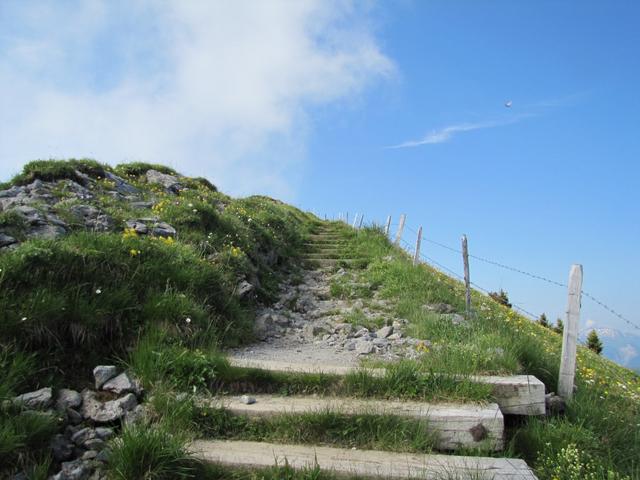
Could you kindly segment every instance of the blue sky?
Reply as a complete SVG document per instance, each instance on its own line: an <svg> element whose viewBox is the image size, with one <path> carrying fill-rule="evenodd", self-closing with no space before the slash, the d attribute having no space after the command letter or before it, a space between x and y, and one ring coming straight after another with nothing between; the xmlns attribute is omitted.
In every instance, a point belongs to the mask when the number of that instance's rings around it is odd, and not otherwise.
<svg viewBox="0 0 640 480"><path fill-rule="evenodd" d="M423 225L426 237L457 248L461 233L467 233L471 252L565 283L571 262L584 264L586 289L640 325L637 309L639 257L636 248L640 222L640 134L640 54L640 5L633 1L601 2L431 0L376 3L320 0L304 2L198 2L52 1L5 1L0 4L0 177L7 178L30 159L90 156L109 163L138 160L168 163L188 174L206 175L223 190L233 194L268 193L324 215L364 213L365 220L383 222L387 215L406 213L411 229ZM566 301L564 290L471 260L472 280L490 290L505 289L514 302L535 313L562 317ZM583 324L630 328L588 300L583 301ZM460 273L459 255L425 242L424 253Z"/></svg>

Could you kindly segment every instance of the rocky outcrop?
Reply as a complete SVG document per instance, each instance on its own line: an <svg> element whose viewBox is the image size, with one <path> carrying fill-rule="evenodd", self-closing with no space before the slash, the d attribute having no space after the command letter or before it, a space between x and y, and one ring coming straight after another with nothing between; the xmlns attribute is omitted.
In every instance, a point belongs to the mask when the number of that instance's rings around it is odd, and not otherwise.
<svg viewBox="0 0 640 480"><path fill-rule="evenodd" d="M162 173L156 170L151 169L146 172L146 178L148 183L153 184L158 184L165 188L168 192L176 194L180 192L184 188L181 184L177 176Z"/></svg>

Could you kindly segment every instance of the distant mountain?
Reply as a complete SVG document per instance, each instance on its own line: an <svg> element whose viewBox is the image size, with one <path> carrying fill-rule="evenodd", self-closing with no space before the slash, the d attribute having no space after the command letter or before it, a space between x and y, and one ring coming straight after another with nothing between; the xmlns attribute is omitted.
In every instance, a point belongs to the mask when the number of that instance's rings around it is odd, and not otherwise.
<svg viewBox="0 0 640 480"><path fill-rule="evenodd" d="M604 346L603 355L619 364L636 371L640 371L640 335L609 328L595 328L596 331ZM585 343L588 333L593 329L589 329L580 335L580 340Z"/></svg>

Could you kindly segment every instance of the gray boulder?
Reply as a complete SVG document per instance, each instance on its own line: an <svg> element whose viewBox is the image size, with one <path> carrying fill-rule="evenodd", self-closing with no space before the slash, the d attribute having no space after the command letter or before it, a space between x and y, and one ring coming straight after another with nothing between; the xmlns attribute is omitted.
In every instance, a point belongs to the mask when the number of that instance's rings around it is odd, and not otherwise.
<svg viewBox="0 0 640 480"><path fill-rule="evenodd" d="M74 409L79 407L82 403L82 399L80 393L74 390L66 389L60 389L57 396L56 401L56 409L61 412L65 412L69 408Z"/></svg>
<svg viewBox="0 0 640 480"><path fill-rule="evenodd" d="M124 419L124 424L130 425L146 420L150 415L149 410L143 405L138 405L126 412Z"/></svg>
<svg viewBox="0 0 640 480"><path fill-rule="evenodd" d="M125 222L127 228L129 229L133 229L136 233L140 235L144 235L148 233L149 230L146 224L140 221L136 220L129 220Z"/></svg>
<svg viewBox="0 0 640 480"><path fill-rule="evenodd" d="M162 173L158 171L151 169L146 172L146 178L148 183L161 185L169 192L173 193L177 193L184 188L180 183L177 177L172 175Z"/></svg>
<svg viewBox="0 0 640 480"><path fill-rule="evenodd" d="M245 280L240 283L237 287L237 292L238 296L242 298L247 296L252 292L254 291L254 286L250 283Z"/></svg>
<svg viewBox="0 0 640 480"><path fill-rule="evenodd" d="M89 478L92 470L89 463L85 462L80 459L78 459L68 462L63 462L61 465L62 470L51 478L54 480L85 480Z"/></svg>
<svg viewBox="0 0 640 480"><path fill-rule="evenodd" d="M367 340L361 340L356 343L355 350L358 355L367 355L373 353L374 349L374 346L372 342Z"/></svg>
<svg viewBox="0 0 640 480"><path fill-rule="evenodd" d="M151 233L156 236L165 237L175 237L177 232L172 226L167 223L163 222L155 223L151 229Z"/></svg>
<svg viewBox="0 0 640 480"><path fill-rule="evenodd" d="M377 331L376 333L376 337L385 339L389 337L394 331L394 327L392 326L384 326Z"/></svg>
<svg viewBox="0 0 640 480"><path fill-rule="evenodd" d="M105 173L106 178L115 184L115 188L118 193L125 195L138 193L139 191L138 189L127 182L122 178L110 172Z"/></svg>
<svg viewBox="0 0 640 480"><path fill-rule="evenodd" d="M82 446L86 442L92 439L97 437L96 432L91 428L85 427L75 433L71 436L71 441L78 446Z"/></svg>
<svg viewBox="0 0 640 480"><path fill-rule="evenodd" d="M86 390L82 392L83 401L82 412L84 418L89 419L97 423L110 423L120 419L128 412L137 406L137 400L135 394L129 393L122 397L115 400L104 402L99 401L96 397L96 392Z"/></svg>
<svg viewBox="0 0 640 480"><path fill-rule="evenodd" d="M117 368L112 365L101 365L94 368L93 373L95 381L95 388L100 389L103 384L112 378L116 376L117 372Z"/></svg>
<svg viewBox="0 0 640 480"><path fill-rule="evenodd" d="M35 391L26 393L18 396L14 398L14 403L23 405L28 408L35 409L40 409L47 408L51 404L52 398L52 390L49 386Z"/></svg>
<svg viewBox="0 0 640 480"><path fill-rule="evenodd" d="M109 380L102 385L102 390L109 391L119 395L126 393L131 393L140 394L142 389L140 384L137 380L133 379L125 372L124 372Z"/></svg>

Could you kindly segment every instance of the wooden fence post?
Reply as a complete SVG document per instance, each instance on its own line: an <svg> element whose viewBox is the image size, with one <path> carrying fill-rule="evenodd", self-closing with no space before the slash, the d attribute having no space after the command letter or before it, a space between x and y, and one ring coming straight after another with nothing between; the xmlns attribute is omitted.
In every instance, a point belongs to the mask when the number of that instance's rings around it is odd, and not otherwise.
<svg viewBox="0 0 640 480"><path fill-rule="evenodd" d="M569 277L568 292L568 302L566 322L564 326L560 369L559 373L558 390L558 394L565 399L570 399L573 394L576 363L577 341L581 303L582 280L583 274L582 265L574 264L571 268Z"/></svg>
<svg viewBox="0 0 640 480"><path fill-rule="evenodd" d="M350 213L346 212L346 220L345 222L348 226L349 222L349 214Z"/></svg>
<svg viewBox="0 0 640 480"><path fill-rule="evenodd" d="M385 236L387 236L389 235L391 220L391 216L390 214L387 218L386 225L384 232L385 232Z"/></svg>
<svg viewBox="0 0 640 480"><path fill-rule="evenodd" d="M355 216L352 226L352 228L354 228L355 229L357 225L358 219L358 215L360 214L356 213Z"/></svg>
<svg viewBox="0 0 640 480"><path fill-rule="evenodd" d="M464 269L465 294L466 316L468 320L471 318L471 287L469 267L468 248L467 238L465 234L462 237L462 250Z"/></svg>
<svg viewBox="0 0 640 480"><path fill-rule="evenodd" d="M359 223L358 224L358 229L359 231L362 227L364 214L361 214Z"/></svg>
<svg viewBox="0 0 640 480"><path fill-rule="evenodd" d="M400 241L401 240L405 222L406 216L407 215L403 214L400 217L398 229L395 239L394 243L395 245L399 245Z"/></svg>
<svg viewBox="0 0 640 480"><path fill-rule="evenodd" d="M417 235L416 245L415 250L413 262L414 266L419 264L420 260L420 252L422 233L422 226L420 226Z"/></svg>

